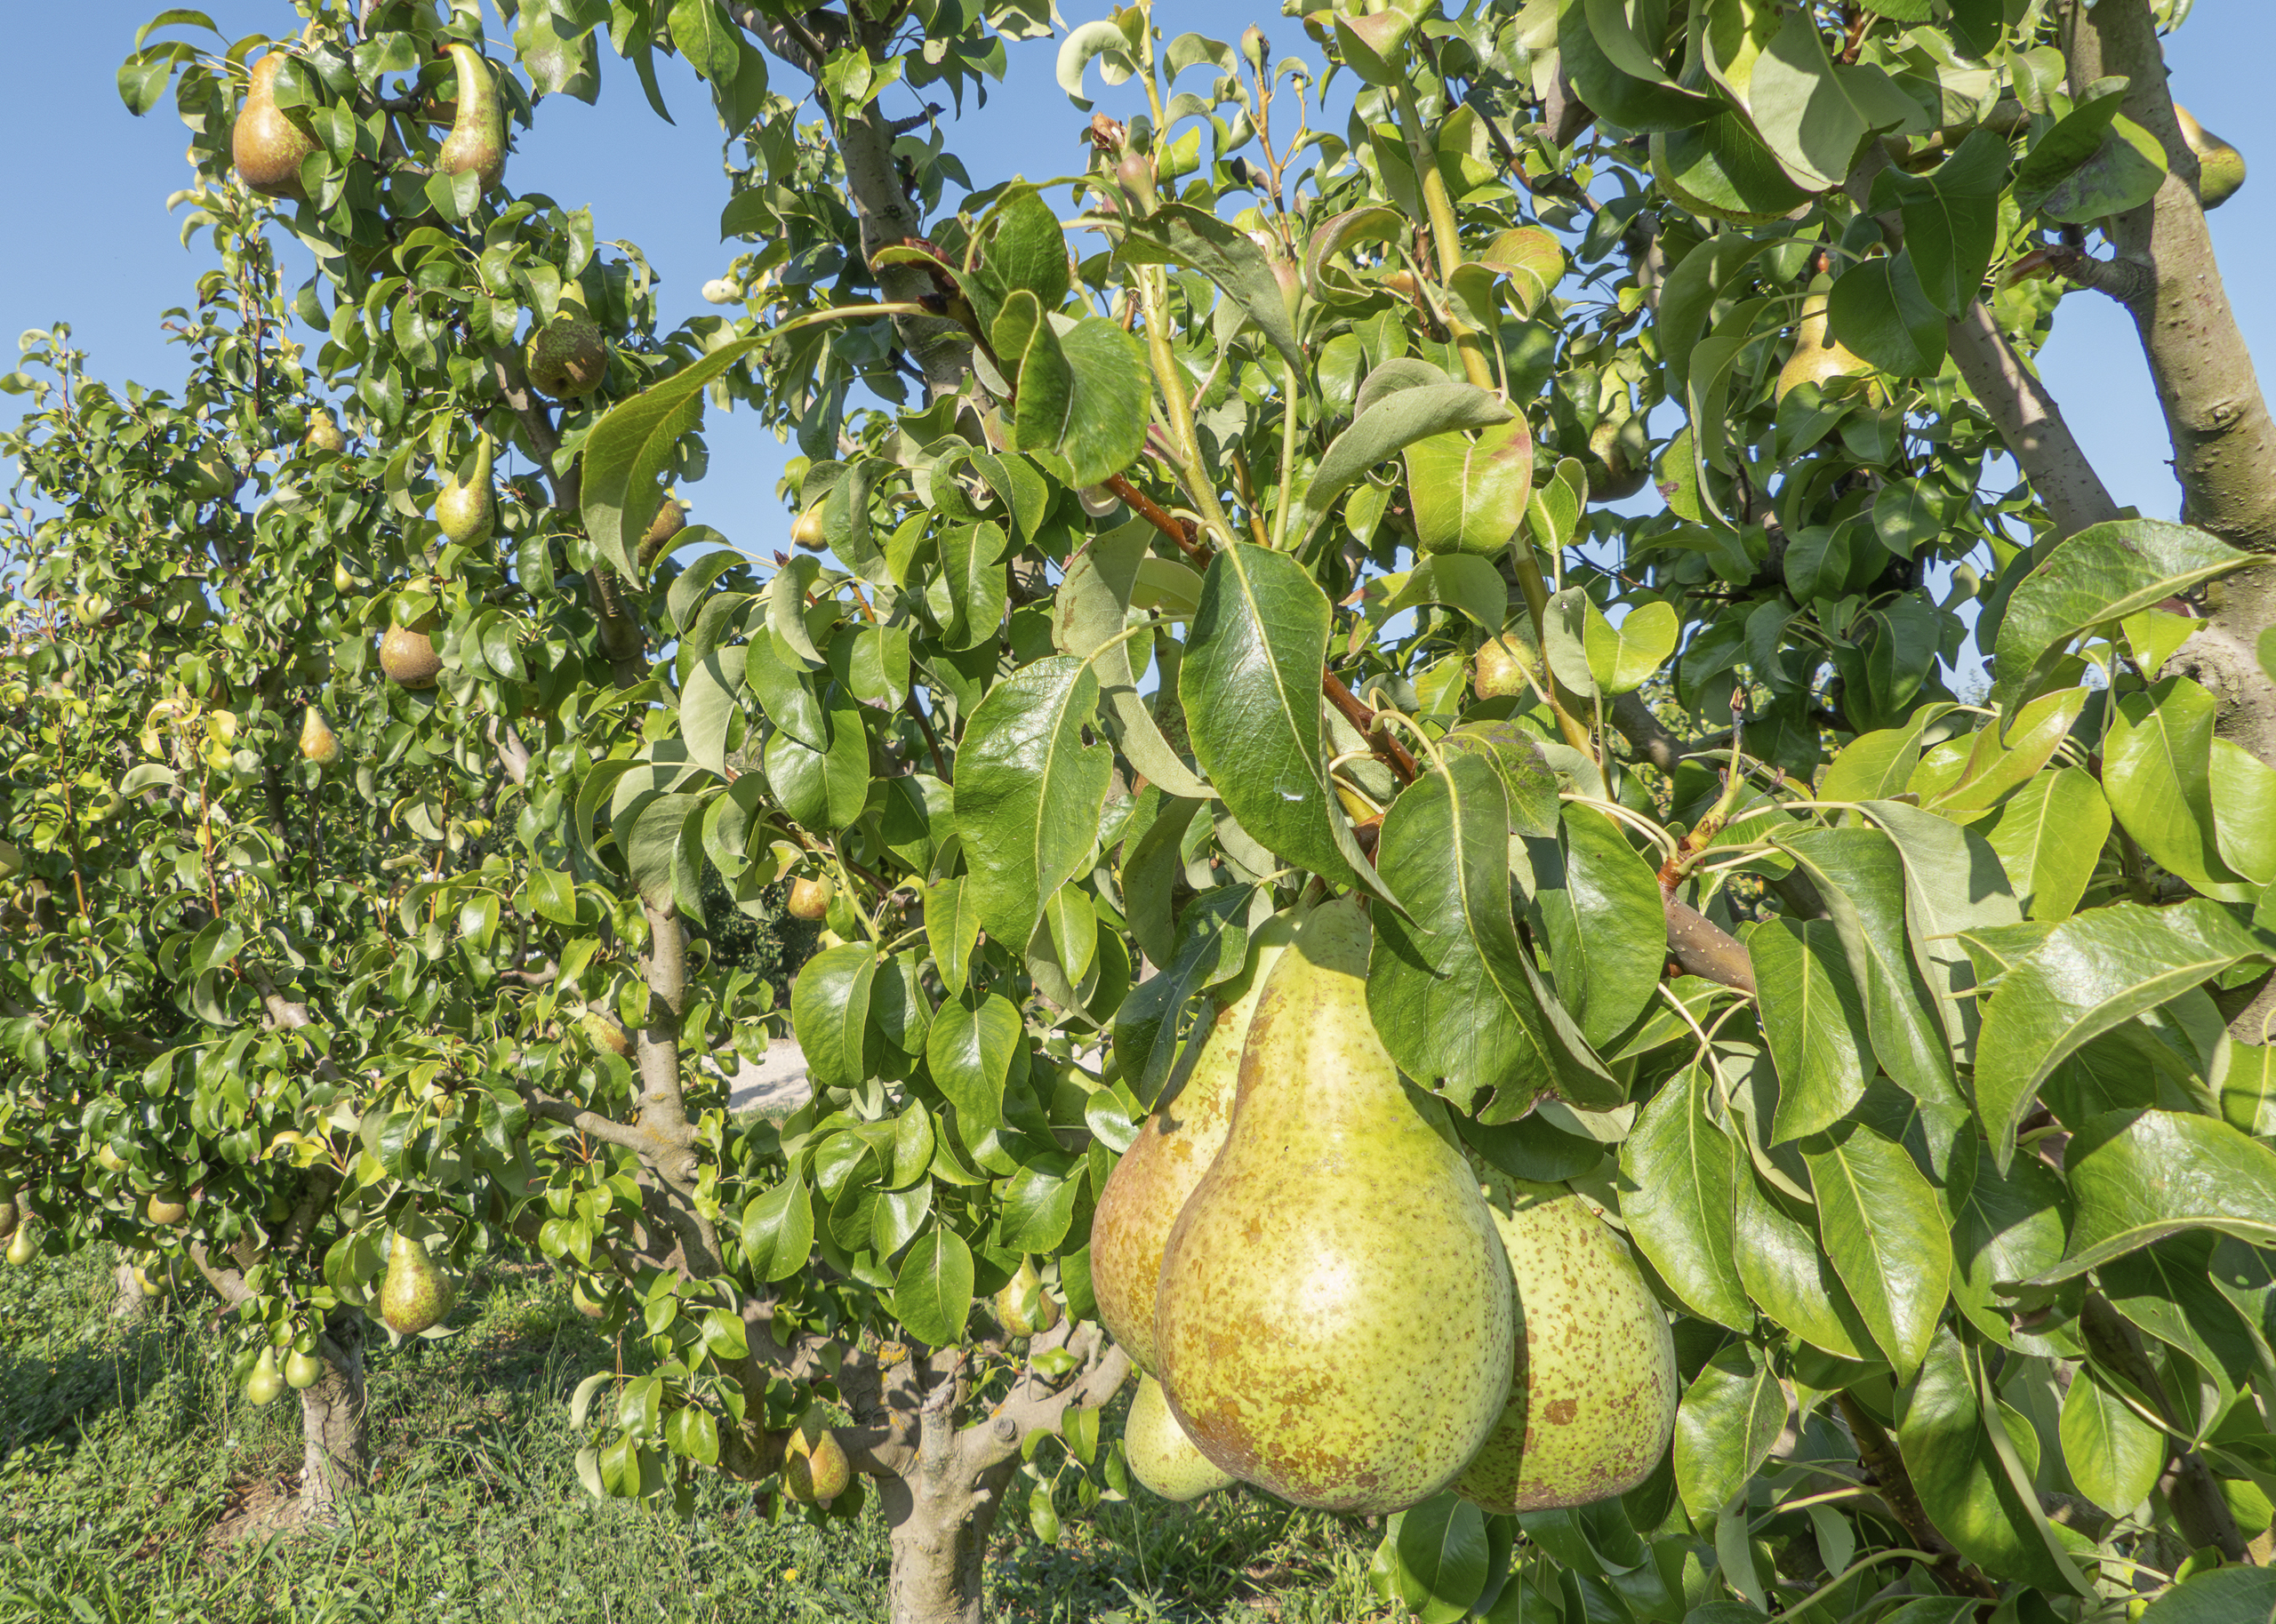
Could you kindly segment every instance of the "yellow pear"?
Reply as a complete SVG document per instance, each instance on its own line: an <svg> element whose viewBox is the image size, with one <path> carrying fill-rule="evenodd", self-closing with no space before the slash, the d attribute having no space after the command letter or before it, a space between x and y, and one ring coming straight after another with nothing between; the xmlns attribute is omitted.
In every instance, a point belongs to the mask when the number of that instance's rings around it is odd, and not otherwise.
<svg viewBox="0 0 2276 1624"><path fill-rule="evenodd" d="M786 905L787 911L795 917L808 920L825 918L834 893L834 883L828 876L817 878L799 877L792 882Z"/></svg>
<svg viewBox="0 0 2276 1624"><path fill-rule="evenodd" d="M792 1433L786 1444L781 1476L785 1492L798 1503L828 1506L851 1484L851 1463L833 1432L811 1420Z"/></svg>
<svg viewBox="0 0 2276 1624"><path fill-rule="evenodd" d="M302 110L280 108L276 102L274 81L288 57L273 48L251 66L247 98L236 120L231 135L232 159L239 177L252 190L267 196L298 200L306 197L300 176L301 163L317 150L318 141Z"/></svg>
<svg viewBox="0 0 2276 1624"><path fill-rule="evenodd" d="M2184 142L2200 161L2200 172L2198 188L2201 208L2208 211L2223 204L2239 190L2246 180L2246 164L2242 154L2230 143L2205 129L2186 108L2176 103L2174 109Z"/></svg>
<svg viewBox="0 0 2276 1624"><path fill-rule="evenodd" d="M407 627L391 622L381 643L379 660L383 673L400 686L413 691L434 688L443 664L430 636L436 618L431 612L421 618L417 625Z"/></svg>
<svg viewBox="0 0 2276 1624"><path fill-rule="evenodd" d="M19 1224L7 1249L6 1257L10 1264L20 1267L28 1264L36 1254L37 1249L30 1224Z"/></svg>
<svg viewBox="0 0 2276 1624"><path fill-rule="evenodd" d="M1249 961L1239 976L1212 991L1217 1012L1209 1029L1187 1040L1202 1045L1181 1088L1158 1104L1113 1170L1098 1198L1090 1232L1092 1284L1101 1323L1143 1373L1159 1369L1152 1326L1165 1248L1180 1213L1221 1151L1230 1127L1245 1040L1271 968L1294 936L1295 916L1284 913L1265 923L1251 938Z"/></svg>
<svg viewBox="0 0 2276 1624"><path fill-rule="evenodd" d="M1238 1481L1203 1454L1180 1428L1159 1383L1152 1375L1142 1374L1124 1429L1125 1454L1132 1473L1142 1485L1163 1499L1185 1502Z"/></svg>
<svg viewBox="0 0 2276 1624"><path fill-rule="evenodd" d="M303 758L320 766L327 766L338 763L342 752L339 739L319 706L311 703L306 708L298 748Z"/></svg>
<svg viewBox="0 0 2276 1624"><path fill-rule="evenodd" d="M454 470L445 471L435 502L435 518L446 537L456 545L473 545L487 539L494 529L493 452L488 435L478 435L470 473L461 482Z"/></svg>
<svg viewBox="0 0 2276 1624"><path fill-rule="evenodd" d="M294 1389L306 1389L315 1385L323 1377L325 1362L315 1355L296 1348L289 1354L284 1364L283 1372L285 1382Z"/></svg>
<svg viewBox="0 0 2276 1624"><path fill-rule="evenodd" d="M1048 1331L1058 1324L1062 1315L1059 1302L1046 1291L1032 1260L1023 1256L1019 1268L996 1296L993 1303L998 1320L1006 1332L1015 1337L1029 1337Z"/></svg>
<svg viewBox="0 0 2276 1624"><path fill-rule="evenodd" d="M1511 1268L1519 1310L1513 1384L1500 1424L1455 1484L1456 1491L1492 1512L1512 1513L1580 1505L1623 1492L1650 1475L1667 1448L1681 1393L1670 1325L1625 1243L1580 1199L1560 1187L1532 1185L1485 1167L1480 1184Z"/></svg>
<svg viewBox="0 0 2276 1624"><path fill-rule="evenodd" d="M1514 1308L1511 1272L1495 1223L1440 1102L1404 1079L1377 1036L1366 999L1371 930L1357 898L1315 908L1270 971L1248 1029L1232 1124L1223 1148L1180 1215L1165 1252L1153 1324L1159 1376L1181 1428L1218 1468L1304 1507L1372 1514L1400 1510L1438 1493L1459 1475L1500 1421L1513 1366Z"/></svg>
<svg viewBox="0 0 2276 1624"><path fill-rule="evenodd" d="M99 1147L95 1155L95 1161L106 1171L116 1173L124 1171L127 1162L107 1139Z"/></svg>
<svg viewBox="0 0 2276 1624"><path fill-rule="evenodd" d="M1789 392L1805 381L1817 385L1823 395L1831 396L1855 386L1854 381L1871 377L1874 367L1831 337L1828 321L1829 284L1823 287L1815 285L1805 295L1791 354L1780 372L1774 389L1775 398L1782 403Z"/></svg>
<svg viewBox="0 0 2276 1624"><path fill-rule="evenodd" d="M244 1392L248 1402L257 1406L265 1406L274 1401L284 1389L284 1380L279 1371L274 1348L270 1347L263 1349L253 1371L245 1382Z"/></svg>
<svg viewBox="0 0 2276 1624"><path fill-rule="evenodd" d="M1486 642L1472 658L1473 686L1481 700L1524 693L1528 689L1527 674L1535 667L1530 652L1514 634L1502 633Z"/></svg>
<svg viewBox="0 0 2276 1624"><path fill-rule="evenodd" d="M188 1214L188 1203L180 1190L162 1188L152 1192L147 1199L144 1210L146 1218L151 1223L165 1227L178 1228L186 1225Z"/></svg>
<svg viewBox="0 0 2276 1624"><path fill-rule="evenodd" d="M821 552L826 548L821 516L821 503L817 502L800 512L793 522L790 531L790 539L795 546L809 551Z"/></svg>
<svg viewBox="0 0 2276 1624"><path fill-rule="evenodd" d="M448 49L458 84L452 129L441 144L437 159L437 172L452 175L471 172L478 175L485 191L495 188L501 180L506 156L503 109L490 66L471 45L456 42Z"/></svg>

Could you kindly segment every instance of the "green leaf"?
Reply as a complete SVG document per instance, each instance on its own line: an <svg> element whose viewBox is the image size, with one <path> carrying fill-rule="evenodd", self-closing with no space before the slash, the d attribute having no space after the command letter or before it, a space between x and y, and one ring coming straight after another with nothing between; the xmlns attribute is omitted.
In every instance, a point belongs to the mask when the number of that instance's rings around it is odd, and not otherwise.
<svg viewBox="0 0 2276 1624"><path fill-rule="evenodd" d="M2104 744L2101 785L2113 815L2147 855L2205 894L2231 901L2248 900L2251 889L2220 860L2212 796L2210 760L2216 703L2212 694L2184 676L2166 677L2146 692L2120 695Z"/></svg>
<svg viewBox="0 0 2276 1624"><path fill-rule="evenodd" d="M1054 656L1033 662L998 684L972 713L957 760L955 820L968 867L966 897L988 932L1016 952L1032 937L1047 895L1088 868L1112 771L1111 752L1102 742L1084 743L1083 734L1095 710L1099 685L1089 666L1074 657Z"/></svg>
<svg viewBox="0 0 2276 1624"><path fill-rule="evenodd" d="M1822 892L1863 998L1872 1049L1879 1064L1898 1084L1922 1102L1961 1104L1940 1009L1907 950L1904 864L1895 844L1879 830L1842 828L1775 832L1773 836L1810 875Z"/></svg>
<svg viewBox="0 0 2276 1624"><path fill-rule="evenodd" d="M1796 185L1820 193L1839 186L1847 179L1866 143L1877 133L1920 122L1921 111L1877 67L1837 65L1831 56L1814 14L1805 8L1789 12L1779 30L1764 44L1748 82L1743 103L1755 128Z"/></svg>
<svg viewBox="0 0 2276 1624"><path fill-rule="evenodd" d="M1332 615L1327 600L1302 566L1290 556L1243 542L1219 553L1210 564L1180 671L1179 688L1196 756L1243 830L1284 860L1342 882L1351 876L1381 891L1332 795L1321 741L1321 684Z"/></svg>
<svg viewBox="0 0 2276 1624"><path fill-rule="evenodd" d="M864 1058L871 989L878 958L874 948L860 943L823 949L806 961L792 988L791 1009L794 1029L817 1087L857 1088L870 1075Z"/></svg>
<svg viewBox="0 0 2276 1624"><path fill-rule="evenodd" d="M1397 1592L1411 1612L1428 1624L1448 1624L1463 1617L1485 1589L1489 1572L1489 1547L1483 1512L1474 1504L1448 1491L1400 1513L1390 1536L1395 1556Z"/></svg>
<svg viewBox="0 0 2276 1624"><path fill-rule="evenodd" d="M1752 927L1745 940L1756 976L1761 1025L1781 1084L1771 1138L1774 1146L1821 1131L1844 1116L1863 1095L1866 1081L1862 1056L1870 1052L1863 1004L1834 925L1828 920L1798 921L1781 916Z"/></svg>
<svg viewBox="0 0 2276 1624"><path fill-rule="evenodd" d="M1766 1315L1813 1346L1843 1359L1869 1363L1876 1357L1873 1336L1821 1245L1815 1231L1792 1217L1751 1169L1738 1177L1735 1236L1737 1267L1748 1296Z"/></svg>
<svg viewBox="0 0 2276 1624"><path fill-rule="evenodd" d="M1140 519L1095 539L1069 563L1053 604L1054 644L1064 652L1090 659L1116 741L1133 767L1167 795L1191 799L1211 798L1212 791L1172 750L1156 721L1147 698L1139 692L1128 642L1115 641L1123 633L1142 566L1150 556L1151 524Z"/></svg>
<svg viewBox="0 0 2276 1624"><path fill-rule="evenodd" d="M1287 363L1302 375L1310 370L1270 260L1246 232L1208 212L1182 203L1165 202L1150 214L1130 222L1118 256L1126 263L1174 263L1200 272L1245 311Z"/></svg>
<svg viewBox="0 0 2276 1624"><path fill-rule="evenodd" d="M1829 1148L1807 1152L1824 1248L1879 1347L1901 1379L1908 1377L1924 1357L1947 1294L1951 1262L1946 1222L1933 1189L1902 1146L1859 1125L1836 1137Z"/></svg>
<svg viewBox="0 0 2276 1624"><path fill-rule="evenodd" d="M911 1243L895 1275L892 1303L893 1312L913 1339L934 1347L951 1346L962 1340L971 1305L974 1275L971 1251L961 1236L937 1223Z"/></svg>
<svg viewBox="0 0 2276 1624"><path fill-rule="evenodd" d="M1975 986L1975 972L1959 938L1962 932L1983 932L2021 923L2021 914L1996 852L1980 833L1961 824L1896 801L1874 801L1865 804L1866 815L1888 835L1903 860L1905 885L1905 923L1914 963L1936 1000L1953 1050L1965 1052L1973 1030L1967 1004Z"/></svg>
<svg viewBox="0 0 2276 1624"><path fill-rule="evenodd" d="M1975 1100L1998 1164L2004 1169L2014 1151L2017 1127L2056 1067L2093 1038L2168 1002L2264 948L2217 904L2200 898L2168 908L2153 909L2129 902L2096 908L2057 924L2040 947L2001 976L1989 999L1976 1045Z"/></svg>
<svg viewBox="0 0 2276 1624"><path fill-rule="evenodd" d="M933 1079L957 1110L958 1129L968 1141L1003 1124L1005 1093L1014 1062L1024 1046L1024 1029L1017 1009L1002 995L991 993L977 997L969 993L942 1004L934 1016L926 1038L926 1060Z"/></svg>
<svg viewBox="0 0 2276 1624"><path fill-rule="evenodd" d="M636 564L638 545L665 500L661 480L671 466L679 440L701 424L705 387L752 351L773 341L771 332L726 343L700 361L609 410L586 436L581 458L580 519L600 554L629 580L641 578Z"/></svg>
<svg viewBox="0 0 2276 1624"><path fill-rule="evenodd" d="M1453 432L1431 435L1408 444L1403 450L1417 555L1498 555L1518 533L1531 492L1535 448L1524 418L1516 418L1475 433ZM1401 396L1393 395L1384 404L1395 404ZM1499 629L1500 618L1488 629Z"/></svg>
<svg viewBox="0 0 2276 1624"><path fill-rule="evenodd" d="M2095 627L2127 617L2248 562L2249 556L2197 529L2155 520L2129 519L2095 524L2059 544L2015 587L2000 619L1996 638L1992 703L2008 716L2040 690L2073 639Z"/></svg>
<svg viewBox="0 0 2276 1624"><path fill-rule="evenodd" d="M2008 172L2007 140L1991 128L1981 124L1970 132L1950 159L1927 175L1911 176L1892 166L1874 178L1872 206L1878 212L1895 204L1903 221L1905 252L1930 302L1950 317L1960 317L1977 299L1997 242L2000 203Z"/></svg>
<svg viewBox="0 0 2276 1624"><path fill-rule="evenodd" d="M1957 1306L1979 1330L2004 1346L2010 1340L2009 1302L2004 1306L1994 1286L2032 1277L2061 1260L2070 1226L2071 1200L2062 1179L2036 1156L2022 1156L2004 1170L1980 1165L1953 1217L1951 1244L1953 1260L1951 1289Z"/></svg>
<svg viewBox="0 0 2276 1624"><path fill-rule="evenodd" d="M1850 265L1834 282L1828 301L1828 322L1834 338L1879 371L1902 378L1932 378L1942 369L1946 349L1946 319L1923 290L1909 253L1893 259L1877 258Z"/></svg>
<svg viewBox="0 0 2276 1624"><path fill-rule="evenodd" d="M1062 332L1031 292L1021 288L1007 298L991 332L998 355L1016 383L1016 407L1007 438L1013 451L1054 453L1067 460L1070 484L1094 485L1129 467L1143 446L1150 402L1150 376L1136 341L1116 324L1098 316L1082 316Z"/></svg>
<svg viewBox="0 0 2276 1624"><path fill-rule="evenodd" d="M795 1173L745 1206L741 1228L741 1239L751 1268L759 1279L771 1283L789 1279L807 1267L814 1233L812 1197L803 1180Z"/></svg>
<svg viewBox="0 0 2276 1624"><path fill-rule="evenodd" d="M1648 28L1653 17L1664 20L1664 7L1653 7L1633 20L1621 0L1563 0L1558 10L1557 50L1562 71L1568 76L1587 106L1623 128L1635 131L1678 130L1707 118L1719 105L1711 97L1678 84L1656 60L1663 40Z"/></svg>
<svg viewBox="0 0 2276 1624"><path fill-rule="evenodd" d="M2276 1620L2276 1570L2264 1567L2224 1567L2195 1574L2160 1596L2143 1614L2139 1624L2268 1624Z"/></svg>
<svg viewBox="0 0 2276 1624"><path fill-rule="evenodd" d="M2006 804L1985 836L2002 863L2021 908L2029 919L2056 922L2071 916L2085 890L2111 830L2112 816L2101 788L2085 770L2068 766L2032 778Z"/></svg>
<svg viewBox="0 0 2276 1624"><path fill-rule="evenodd" d="M1531 843L1535 875L1535 903L1545 929L1549 958L1559 996L1589 1044L1605 1045L1632 1023L1654 995L1666 961L1665 913L1655 872L1611 819L1585 806L1565 806L1558 843Z"/></svg>
<svg viewBox="0 0 2276 1624"><path fill-rule="evenodd" d="M1378 910L1370 958L1366 1000L1379 1036L1403 1069L1422 1081L1443 1080L1442 1091L1461 1110L1491 1124L1521 1116L1540 1090L1551 1088L1577 1104L1608 1109L1624 1095L1539 977L1516 931L1511 909L1509 822L1501 779L1487 760L1463 753L1398 797L1382 823L1376 856L1380 874L1404 911Z"/></svg>
<svg viewBox="0 0 2276 1624"><path fill-rule="evenodd" d="M2224 864L2258 887L2276 881L2276 771L2232 740L2216 737L2211 741L2208 774L2218 854Z"/></svg>
<svg viewBox="0 0 2276 1624"><path fill-rule="evenodd" d="M1138 1102L1150 1109L1171 1079L1183 1013L1196 996L1238 973L1247 958L1248 924L1258 892L1251 886L1228 886L1208 892L1186 908L1178 919L1176 937L1166 946L1164 971L1139 984L1123 1001L1114 1018L1112 1038L1117 1062Z"/></svg>
<svg viewBox="0 0 2276 1624"><path fill-rule="evenodd" d="M2264 1247L2276 1244L2276 1151L2216 1118L2154 1110L2110 1113L2086 1124L2065 1149L2065 1164L2079 1214L2065 1260L2030 1278L2034 1286L2060 1283L2170 1235L2198 1228L2220 1231Z"/></svg>
<svg viewBox="0 0 2276 1624"><path fill-rule="evenodd" d="M1615 628L1591 599L1583 635L1588 668L1599 691L1608 695L1624 694L1642 685L1673 653L1681 629L1675 610L1664 601L1652 600L1635 605Z"/></svg>
<svg viewBox="0 0 2276 1624"><path fill-rule="evenodd" d="M1902 1456L1927 1517L1960 1553L1996 1579L2014 1580L2064 1593L2070 1589L2062 1572L2032 1527L2032 1508L2025 1508L2000 1461L1986 1427L2005 1425L2001 1418L1983 1415L1978 1397L1975 1356L1947 1327L1938 1330L1899 1423L1897 1440Z"/></svg>
<svg viewBox="0 0 2276 1624"><path fill-rule="evenodd" d="M1754 1318L1734 1257L1734 1216L1739 1148L1706 1113L1713 1084L1703 1068L1694 1066L1667 1083L1644 1108L1621 1149L1621 1213L1632 1238L1672 1291L1695 1313L1743 1332Z"/></svg>
<svg viewBox="0 0 2276 1624"><path fill-rule="evenodd" d="M1491 428L1511 420L1509 405L1490 392L1466 383L1447 382L1399 389L1373 402L1328 447L1305 492L1304 506L1315 515L1323 514L1342 493L1379 463L1399 453L1416 442L1439 434Z"/></svg>
<svg viewBox="0 0 2276 1624"><path fill-rule="evenodd" d="M1716 1351L1684 1393L1677 1413L1672 1446L1675 1476L1685 1510L1695 1524L1707 1524L1759 1470L1785 1426L1790 1408L1787 1393L1767 1361L1745 1343L1732 1343Z"/></svg>

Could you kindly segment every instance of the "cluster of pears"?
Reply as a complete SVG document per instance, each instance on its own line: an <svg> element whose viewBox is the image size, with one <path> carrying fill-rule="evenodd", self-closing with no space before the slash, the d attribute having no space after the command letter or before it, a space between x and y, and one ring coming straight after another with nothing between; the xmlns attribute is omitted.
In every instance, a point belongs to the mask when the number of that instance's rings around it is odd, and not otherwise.
<svg viewBox="0 0 2276 1624"><path fill-rule="evenodd" d="M432 1257L421 1243L399 1229L393 1233L389 1251L389 1263L379 1300L381 1319L400 1336L418 1335L445 1322L457 1300L456 1282Z"/></svg>
<svg viewBox="0 0 2276 1624"><path fill-rule="evenodd" d="M1228 985L1182 1088L1155 1110L1102 1193L1090 1240L1100 1318L1143 1373L1124 1439L1131 1469L1150 1490L1180 1500L1242 1480L1304 1506L1346 1512L1391 1513L1450 1487L1489 1510L1506 1512L1582 1504L1623 1492L1649 1473L1668 1445L1679 1393L1669 1325L1623 1243L1574 1195L1513 1180L1464 1149L1442 1104L1402 1077L1376 1036L1365 998L1371 928L1356 898L1274 919L1254 934L1245 974Z"/></svg>
<svg viewBox="0 0 2276 1624"><path fill-rule="evenodd" d="M262 1407L275 1401L287 1387L301 1391L316 1385L325 1371L325 1363L319 1355L294 1344L279 1364L276 1345L264 1347L242 1391L249 1403Z"/></svg>
<svg viewBox="0 0 2276 1624"><path fill-rule="evenodd" d="M231 159L240 179L252 190L267 196L305 202L302 166L321 145L305 108L280 106L276 81L290 55L273 48L251 66L246 98L231 131ZM454 42L447 51L456 82L455 97L450 105L451 128L438 146L434 168L444 175L475 174L485 191L494 189L502 180L506 154L503 107L490 65L470 44Z"/></svg>

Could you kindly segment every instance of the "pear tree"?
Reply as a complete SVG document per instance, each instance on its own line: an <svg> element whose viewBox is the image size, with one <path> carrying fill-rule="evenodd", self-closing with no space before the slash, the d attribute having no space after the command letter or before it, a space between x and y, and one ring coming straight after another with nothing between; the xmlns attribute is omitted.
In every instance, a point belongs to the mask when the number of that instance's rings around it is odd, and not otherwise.
<svg viewBox="0 0 2276 1624"><path fill-rule="evenodd" d="M1063 28L1046 9L522 2L497 40L471 7L279 5L279 38L201 47L166 13L120 73L131 109L175 100L223 268L198 291L182 399L85 380L62 332L34 341L9 670L11 900L0 1170L43 1244L160 1239L234 1303L264 1390L492 1250L533 1246L653 1357L580 1388L588 1490L669 1503L714 1467L839 1516L875 1492L891 1531L895 1619L980 1619L987 1541L1008 1508L1042 1535L1139 1477L1182 1494L1240 1477L1317 1506L1390 1513L1373 1575L1386 1597L1432 1619L1852 1620L2232 1618L2269 1605L2276 1001L2276 443L2204 227L2239 170L2173 102L2150 4L1292 6L1313 52L1164 32L1143 4ZM1216 1088L1326 1146L1350 1100L1288 1112L1284 1097L1364 1071L1467 1233L1500 1201L1460 1299L1320 1223L1398 1324L1477 1322L1463 1414L1390 1489L1361 1452L1422 1376L1381 1336L1339 1343L1238 1245L1288 1216L1228 1150L1163 1211L1151 1264L1114 1249L1116 1173ZM726 138L720 313L658 332L648 266L575 205L515 193L508 140L539 140L544 100L629 76L659 108L676 58L708 88ZM2029 364L2068 298L2119 298L2137 320L2190 523L2144 519L2106 491ZM714 1065L783 1015L721 951L721 913L789 877L830 931L789 1000L816 1094L780 1124L731 1120ZM1022 177L967 174L946 112L1003 72L1005 42L1054 33L1071 139ZM1605 1303L1533 1266L1568 1245L1664 1356L1651 1425L1607 1420L1607 1372L1556 1352ZM721 424L741 411L797 441L781 511L686 523ZM1284 1005L1328 984L1344 1063L1299 1066ZM1574 1424L1636 1435L1614 1478L1553 1464L1597 1458ZM1136 1363L1150 1378L1123 1442L1099 1425ZM1310 1338L1339 1396L1278 1380ZM311 250L314 280L284 289L271 244Z"/></svg>

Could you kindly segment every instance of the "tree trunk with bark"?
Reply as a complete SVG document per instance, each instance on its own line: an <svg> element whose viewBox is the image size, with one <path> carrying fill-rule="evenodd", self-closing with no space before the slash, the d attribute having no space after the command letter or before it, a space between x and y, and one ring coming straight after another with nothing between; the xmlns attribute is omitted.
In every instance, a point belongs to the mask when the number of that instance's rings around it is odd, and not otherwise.
<svg viewBox="0 0 2276 1624"><path fill-rule="evenodd" d="M302 1415L304 1460L300 1510L304 1522L330 1523L337 1519L339 1500L365 1485L369 1470L365 1319L353 1310L334 1315L318 1345L325 1371L317 1382L300 1393Z"/></svg>

